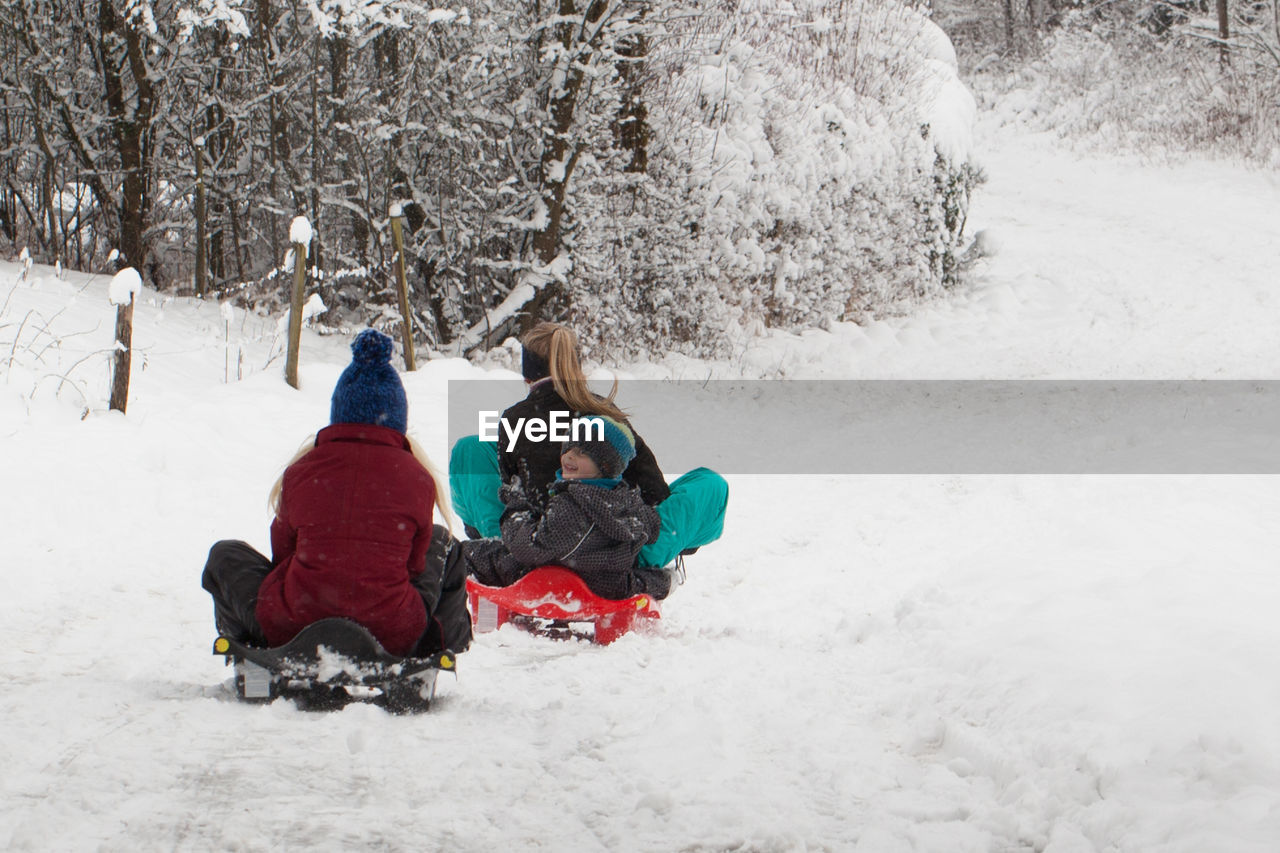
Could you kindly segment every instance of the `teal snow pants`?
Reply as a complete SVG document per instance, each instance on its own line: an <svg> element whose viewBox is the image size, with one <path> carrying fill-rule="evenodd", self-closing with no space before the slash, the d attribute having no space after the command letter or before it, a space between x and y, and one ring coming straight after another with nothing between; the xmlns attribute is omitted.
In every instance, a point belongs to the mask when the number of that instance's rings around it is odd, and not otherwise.
<svg viewBox="0 0 1280 853"><path fill-rule="evenodd" d="M681 551L705 545L718 539L722 533L728 498L728 485L721 475L707 468L697 468L683 475L670 484L671 495L655 508L662 523L658 540L639 551L640 566L665 566L672 562ZM496 442L481 442L477 436L465 436L455 444L450 455L449 473L451 496L454 508L463 521L484 537L501 536L500 521L504 506L498 497L501 478L499 473Z"/></svg>

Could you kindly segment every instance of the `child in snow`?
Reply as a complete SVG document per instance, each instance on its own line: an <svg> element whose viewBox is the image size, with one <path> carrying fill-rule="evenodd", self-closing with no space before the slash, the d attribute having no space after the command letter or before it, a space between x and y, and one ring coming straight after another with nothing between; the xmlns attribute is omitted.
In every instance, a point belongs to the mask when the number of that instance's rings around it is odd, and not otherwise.
<svg viewBox="0 0 1280 853"><path fill-rule="evenodd" d="M352 343L353 360L338 380L331 401L331 424L307 441L272 489L271 560L242 541L221 541L211 548L201 584L214 598L217 629L226 635L261 646L282 646L309 624L328 617L347 617L367 627L389 653L404 656L468 648L472 634L465 604L465 573L459 559L447 560L449 532L433 523L433 504L449 517L426 454L407 435L407 400L400 378L390 363L392 339L370 328L360 333Z"/></svg>
<svg viewBox="0 0 1280 853"><path fill-rule="evenodd" d="M603 415L576 418L570 430L577 439L563 443L560 468L545 497L524 491L521 478L499 490L507 509L501 521L502 538L469 540L459 544L469 571L479 582L491 586L508 586L537 566L561 565L577 573L595 594L608 599L623 599L643 592L662 599L670 590L671 577L667 571L635 567L641 547L656 540L661 525L656 511L645 503L640 489L623 481L622 474L636 454L635 439L625 423Z"/></svg>

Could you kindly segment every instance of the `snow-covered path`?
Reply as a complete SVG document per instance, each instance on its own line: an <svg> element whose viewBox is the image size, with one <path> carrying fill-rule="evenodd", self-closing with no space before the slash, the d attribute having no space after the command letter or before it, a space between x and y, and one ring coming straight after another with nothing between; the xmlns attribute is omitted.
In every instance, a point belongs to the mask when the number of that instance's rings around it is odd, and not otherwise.
<svg viewBox="0 0 1280 853"><path fill-rule="evenodd" d="M985 154L992 180L971 214L978 227L993 227L1004 254L990 269L990 286L1011 296L1026 314L1016 322L1020 334L988 351L1012 375L1038 375L1045 370L1089 377L1252 378L1280 376L1280 366L1255 347L1280 331L1280 174L1201 163L1168 167L1143 166L1131 160L1083 161L1061 170L1061 155L1042 140L1038 146L1002 141L997 136Z"/></svg>
<svg viewBox="0 0 1280 853"><path fill-rule="evenodd" d="M1017 135L985 115L979 124L981 160L989 181L978 189L968 221L968 234L985 231L996 252L975 265L975 286L947 301L924 306L911 316L863 327L839 326L833 333L811 332L780 355L772 345L743 359L763 375L922 378L1280 378L1280 174L1209 161L1157 166L1122 157L1076 159L1043 135Z"/></svg>
<svg viewBox="0 0 1280 853"><path fill-rule="evenodd" d="M215 306L141 305L136 340L147 353L127 419L56 404L42 375L110 343L104 280L68 285L45 275L15 288L0 324L0 343L31 309L64 333L84 331L0 385L0 514L5 520L0 607L0 846L10 850L265 849L771 851L1274 851L1280 841L1280 686L1272 651L1280 645L1280 482L1268 477L734 477L726 537L691 560L689 582L670 599L657 635L627 637L608 649L543 641L506 630L479 638L430 715L401 719L361 705L327 716L230 701L197 574L212 540L238 536L266 548L265 489L299 440L326 420L331 385L345 362L344 340L307 337L300 394L264 364L266 342L244 339L256 375L225 385L224 326ZM859 377L1267 377L1275 375L1278 184L1274 176L1211 163L1169 168L1074 157L987 125L989 182L971 216L971 228L990 228L1002 251L979 264L974 288L906 319L765 340L730 365L692 365L679 359L627 368L632 376L739 370L749 375ZM481 375L461 362L434 361L406 379L413 425L435 458L444 460L445 379ZM38 382L30 401L14 391Z"/></svg>

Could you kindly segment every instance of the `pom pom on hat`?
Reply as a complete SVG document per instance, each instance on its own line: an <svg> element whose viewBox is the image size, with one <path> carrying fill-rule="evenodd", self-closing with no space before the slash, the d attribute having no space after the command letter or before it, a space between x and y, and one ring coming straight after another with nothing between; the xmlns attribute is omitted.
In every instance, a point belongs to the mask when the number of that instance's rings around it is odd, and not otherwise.
<svg viewBox="0 0 1280 853"><path fill-rule="evenodd" d="M353 362L360 364L389 364L393 351L393 342L390 337L373 329L366 329L357 335L351 345L353 356Z"/></svg>
<svg viewBox="0 0 1280 853"><path fill-rule="evenodd" d="M391 338L373 329L367 329L358 334L351 345L354 360L344 371L337 382L331 401L331 423L368 424L387 427L405 433L407 429L407 398L398 373L389 363L394 347Z"/></svg>
<svg viewBox="0 0 1280 853"><path fill-rule="evenodd" d="M578 441L572 438L563 444L563 450L576 447L595 463L604 478L619 479L636 455L634 434L625 423L603 415L585 415L575 418L571 428L571 435L577 435ZM603 440L599 437L603 431Z"/></svg>

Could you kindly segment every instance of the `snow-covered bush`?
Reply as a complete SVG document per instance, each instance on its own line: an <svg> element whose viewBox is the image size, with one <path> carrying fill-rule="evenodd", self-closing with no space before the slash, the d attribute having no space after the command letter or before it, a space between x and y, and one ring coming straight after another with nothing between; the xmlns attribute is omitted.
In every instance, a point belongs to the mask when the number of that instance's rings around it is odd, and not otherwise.
<svg viewBox="0 0 1280 853"><path fill-rule="evenodd" d="M678 32L656 46L650 58L655 83L647 91L651 141L648 174L614 192L603 179L579 188L571 291L575 305L606 320L599 334L587 333L606 348L653 351L672 347L700 353L721 352L732 338L724 325L728 320L795 328L884 311L903 299L926 296L955 281L957 255L970 191L980 176L968 163L974 102L956 77L954 55L945 36L920 14L892 3L811 1L786 4L748 2L721 4L733 13L717 23L701 17L693 32ZM640 338L619 339L618 329L638 329Z"/></svg>

